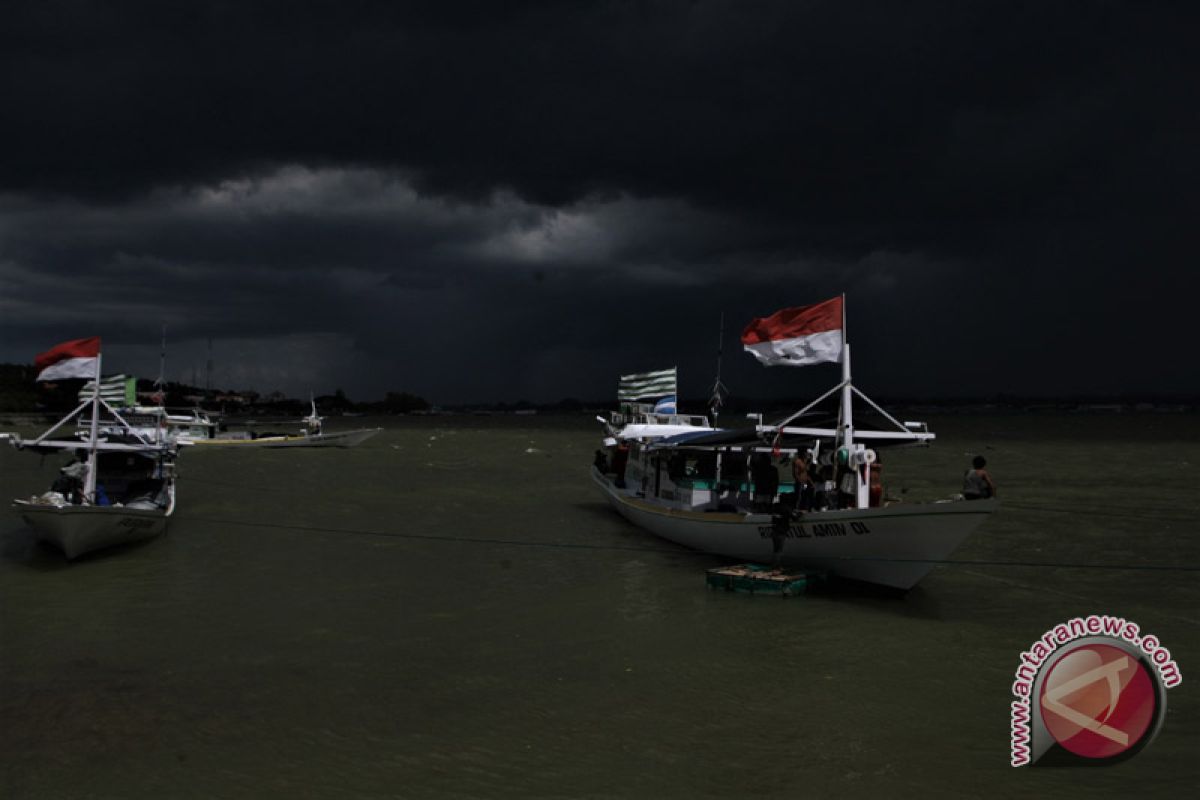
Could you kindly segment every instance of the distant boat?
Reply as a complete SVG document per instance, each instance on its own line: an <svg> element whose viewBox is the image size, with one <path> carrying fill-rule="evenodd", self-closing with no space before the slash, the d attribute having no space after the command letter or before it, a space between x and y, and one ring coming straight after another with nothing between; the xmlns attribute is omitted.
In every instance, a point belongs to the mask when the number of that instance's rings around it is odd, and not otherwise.
<svg viewBox="0 0 1200 800"><path fill-rule="evenodd" d="M841 324L832 356L819 359L842 361L843 380L811 404L777 423L736 430L720 430L698 425L680 432L677 425L656 427L653 420L633 421L618 429L605 423L608 455L600 454L592 468L592 479L610 504L626 519L654 534L687 547L741 561L816 569L862 581L908 590L957 549L967 536L995 510L996 499L923 503L890 503L882 496L876 448L900 445L929 445L935 438L922 423L898 422L852 386L849 346L841 341ZM793 482L780 482L775 460L791 459L803 454L814 471L827 470L832 480L817 480L798 497ZM851 400L856 393L891 423L889 427L873 430L855 428ZM833 419L814 419L813 408L840 391L840 410Z"/></svg>
<svg viewBox="0 0 1200 800"><path fill-rule="evenodd" d="M104 548L146 540L162 534L175 507L175 446L170 442L147 439L127 424L122 434L101 435L99 428L100 407L104 406L118 423L123 423L121 416L101 395L99 387L94 385L90 397L41 436L28 441L15 434L2 434L15 448L44 454L64 451L77 454L78 460L65 466L49 491L27 499L15 499L13 506L40 539L60 549L70 559ZM38 357L37 365L42 368L38 381L87 376L78 373L93 366L97 384L100 372L99 338L67 342ZM54 433L89 408L92 416L86 438L51 438Z"/></svg>
<svg viewBox="0 0 1200 800"><path fill-rule="evenodd" d="M199 449L278 448L289 447L334 447L347 448L356 446L379 433L383 428L373 428L325 433L268 434L257 436L246 435L242 438L230 436L221 436L217 438L196 440L189 444Z"/></svg>
<svg viewBox="0 0 1200 800"><path fill-rule="evenodd" d="M198 408L189 410L185 413L172 413L163 407L153 406L137 406L120 410L120 421L109 414L99 421L100 436L121 435L130 428L149 441L162 441L182 447L224 448L333 447L347 448L355 446L377 434L383 428L359 429L349 431L325 432L322 424L323 418L317 416L314 403L312 415L301 420L302 427L294 433L269 433L257 434L245 431L234 433L219 431L220 426L210 413ZM79 435L85 435L86 421L80 421Z"/></svg>
<svg viewBox="0 0 1200 800"><path fill-rule="evenodd" d="M279 448L302 447L330 447L347 448L356 446L383 431L380 427L331 432L324 432L323 418L318 415L314 400L312 404L310 415L302 419L302 427L297 433L273 433L256 435L249 433L234 435L223 434L192 441L191 445L203 449L226 448Z"/></svg>

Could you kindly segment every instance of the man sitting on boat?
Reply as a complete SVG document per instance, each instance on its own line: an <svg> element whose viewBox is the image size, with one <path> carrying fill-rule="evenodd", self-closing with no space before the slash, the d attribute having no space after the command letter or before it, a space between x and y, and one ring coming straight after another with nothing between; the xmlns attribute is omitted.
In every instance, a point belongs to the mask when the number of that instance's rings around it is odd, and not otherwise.
<svg viewBox="0 0 1200 800"><path fill-rule="evenodd" d="M60 469L60 474L51 487L51 491L61 494L69 504L77 504L81 502L85 476L87 471L87 460L86 451L77 451L75 459Z"/></svg>
<svg viewBox="0 0 1200 800"><path fill-rule="evenodd" d="M995 483L986 469L986 459L982 456L976 456L973 460L973 468L965 473L964 480L963 497L968 500L976 500L990 498L996 496L996 488Z"/></svg>

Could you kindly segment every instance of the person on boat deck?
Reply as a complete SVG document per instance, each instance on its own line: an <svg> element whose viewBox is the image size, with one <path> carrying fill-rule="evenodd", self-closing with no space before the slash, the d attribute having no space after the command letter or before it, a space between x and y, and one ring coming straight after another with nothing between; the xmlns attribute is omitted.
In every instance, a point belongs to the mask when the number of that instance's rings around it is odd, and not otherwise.
<svg viewBox="0 0 1200 800"><path fill-rule="evenodd" d="M794 456L791 467L795 494L795 508L799 510L811 510L813 503L814 489L805 453L799 450Z"/></svg>
<svg viewBox="0 0 1200 800"><path fill-rule="evenodd" d="M769 506L774 504L779 485L779 474L769 454L765 453L760 453L755 455L751 468L754 485L755 499L755 504Z"/></svg>
<svg viewBox="0 0 1200 800"><path fill-rule="evenodd" d="M850 509L857 507L857 489L858 485L856 471L850 466L839 466L837 473L837 508Z"/></svg>
<svg viewBox="0 0 1200 800"><path fill-rule="evenodd" d="M875 462L868 465L869 497L869 507L879 507L884 504L884 495L882 477L882 456L877 454Z"/></svg>
<svg viewBox="0 0 1200 800"><path fill-rule="evenodd" d="M75 460L62 467L59 476L54 482L51 489L63 495L70 503L78 503L81 499L84 481L87 469L87 455L85 450L78 450L75 455Z"/></svg>
<svg viewBox="0 0 1200 800"><path fill-rule="evenodd" d="M985 468L986 464L985 458L977 455L973 460L971 469L965 473L964 479L963 496L968 500L986 499L997 496L996 486L991 476Z"/></svg>
<svg viewBox="0 0 1200 800"><path fill-rule="evenodd" d="M779 572L782 568L782 556L790 525L789 515L785 513L775 514L772 520L772 570Z"/></svg>
<svg viewBox="0 0 1200 800"><path fill-rule="evenodd" d="M613 454L611 471L616 477L614 483L618 488L625 488L626 485L624 477L627 465L630 449L628 444L622 442L617 444Z"/></svg>

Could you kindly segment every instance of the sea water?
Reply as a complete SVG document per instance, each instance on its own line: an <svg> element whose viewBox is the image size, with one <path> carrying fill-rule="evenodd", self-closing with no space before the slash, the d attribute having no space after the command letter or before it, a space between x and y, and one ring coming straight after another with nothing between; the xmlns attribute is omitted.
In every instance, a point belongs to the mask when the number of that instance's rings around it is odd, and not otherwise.
<svg viewBox="0 0 1200 800"><path fill-rule="evenodd" d="M600 432L589 417L437 417L352 420L387 429L358 448L184 452L179 461L178 508L165 537L70 563L40 544L11 511L0 521L0 797L9 798L916 796L938 791L963 796L1191 795L1199 783L1200 703L1190 681L1200 673L1200 592L1195 571L1158 569L1200 566L1200 419L1186 415L1063 415L931 418L936 446L884 453L885 492L904 503L938 499L957 492L972 456L982 454L1000 487L1000 508L954 556L905 596L855 587L784 599L711 591L704 570L724 562L650 537L610 510L587 475ZM1008 766L1009 701L1018 654L1054 624L1092 612L1124 616L1160 637L1184 672L1157 740L1137 757L1110 769L1014 769ZM7 499L45 490L62 459L0 449L0 490Z"/></svg>

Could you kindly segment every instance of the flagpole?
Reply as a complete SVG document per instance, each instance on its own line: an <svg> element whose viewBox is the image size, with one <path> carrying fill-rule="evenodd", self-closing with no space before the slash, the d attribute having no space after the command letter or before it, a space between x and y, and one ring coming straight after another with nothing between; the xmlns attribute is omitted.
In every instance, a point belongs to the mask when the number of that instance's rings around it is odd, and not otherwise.
<svg viewBox="0 0 1200 800"><path fill-rule="evenodd" d="M854 462L854 451L852 405L853 390L850 354L850 347L847 334L845 294L842 293L842 315L843 321L842 336L843 340L842 355L842 420L843 424L842 439L842 446L845 450L847 461L846 467L854 477L854 508L864 507L864 487L858 468Z"/></svg>
<svg viewBox="0 0 1200 800"><path fill-rule="evenodd" d="M847 332L845 294L842 293L842 336L843 340L842 353L842 414L843 430L842 443L847 449L851 448L853 441L852 396L850 349Z"/></svg>
<svg viewBox="0 0 1200 800"><path fill-rule="evenodd" d="M90 446L87 471L84 489L84 499L94 505L96 501L95 493L96 485L98 418L100 401L101 367L102 358L101 352L97 351L92 404L92 414L90 430Z"/></svg>

